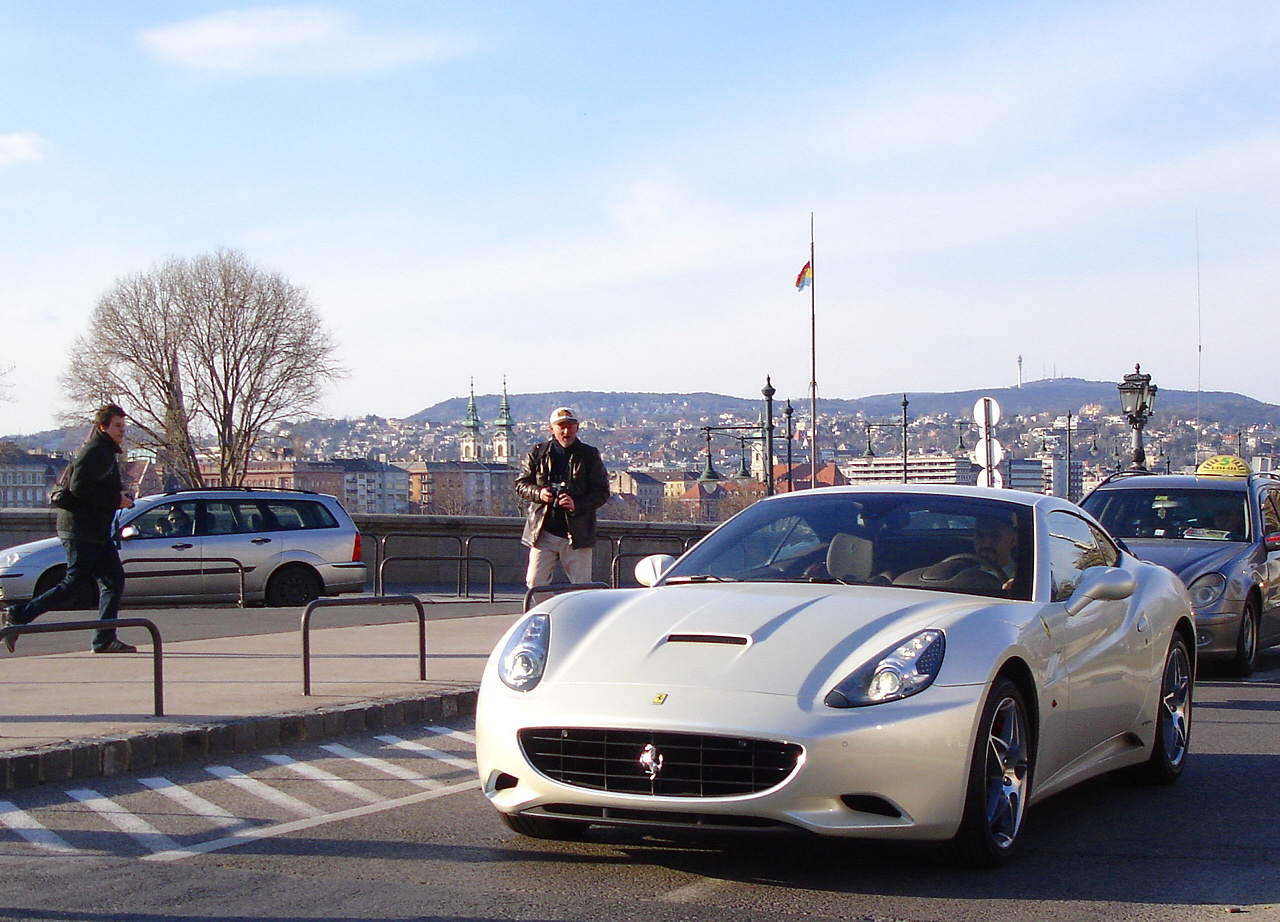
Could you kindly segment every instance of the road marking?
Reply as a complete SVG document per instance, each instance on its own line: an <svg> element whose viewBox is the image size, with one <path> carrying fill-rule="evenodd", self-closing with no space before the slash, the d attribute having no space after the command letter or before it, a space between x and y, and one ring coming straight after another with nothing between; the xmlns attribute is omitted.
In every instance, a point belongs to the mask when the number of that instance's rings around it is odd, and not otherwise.
<svg viewBox="0 0 1280 922"><path fill-rule="evenodd" d="M425 791L394 799L308 819L292 821L271 826L250 829L225 837L163 852L142 856L142 860L157 861L173 861L242 845L261 839L285 835L332 822L361 817L481 787L479 779L436 790Z"/></svg>
<svg viewBox="0 0 1280 922"><path fill-rule="evenodd" d="M324 815L324 811L288 794L280 791L256 779L250 777L228 766L207 766L205 770L209 773L236 786L249 793L293 813L306 817L319 817Z"/></svg>
<svg viewBox="0 0 1280 922"><path fill-rule="evenodd" d="M215 825L228 828L246 824L248 821L209 801L180 785L161 777L139 778L141 784L175 802L197 816L214 821Z"/></svg>
<svg viewBox="0 0 1280 922"><path fill-rule="evenodd" d="M20 808L8 801L0 801L0 822L13 831L27 842L53 852L74 853L79 851L54 832L45 827Z"/></svg>
<svg viewBox="0 0 1280 922"><path fill-rule="evenodd" d="M434 790L443 787L441 783L412 771L387 760L366 755L348 747L338 744L330 744L319 747L337 756L382 772L423 788Z"/></svg>
<svg viewBox="0 0 1280 922"><path fill-rule="evenodd" d="M141 818L125 810L109 799L95 791L87 789L72 789L67 794L131 837L151 851L180 848L178 843Z"/></svg>
<svg viewBox="0 0 1280 922"><path fill-rule="evenodd" d="M426 726L424 730L435 735L441 735L451 737L465 742L474 745L476 740L474 735L466 732L443 726Z"/></svg>
<svg viewBox="0 0 1280 922"><path fill-rule="evenodd" d="M380 735L375 738L381 741L400 749L428 757L467 770L476 770L476 764L474 760L467 760L413 741L409 741L393 735Z"/></svg>
<svg viewBox="0 0 1280 922"><path fill-rule="evenodd" d="M388 799L354 782L347 780L309 763L300 762L286 755L267 754L262 757L267 761L322 784L332 789L368 803L378 803Z"/></svg>

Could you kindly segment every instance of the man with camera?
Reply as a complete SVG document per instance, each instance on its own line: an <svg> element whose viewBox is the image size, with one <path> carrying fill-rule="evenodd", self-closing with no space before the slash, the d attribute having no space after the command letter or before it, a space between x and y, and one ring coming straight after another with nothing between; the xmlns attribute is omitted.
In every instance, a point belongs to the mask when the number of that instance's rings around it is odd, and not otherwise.
<svg viewBox="0 0 1280 922"><path fill-rule="evenodd" d="M516 491L529 505L521 543L530 548L526 584L529 588L550 584L556 563L560 564L571 585L591 582L594 543L596 536L596 510L610 498L608 475L597 449L577 439L578 421L571 408L561 407L552 412L549 422L550 440L533 447L526 457L516 481Z"/></svg>

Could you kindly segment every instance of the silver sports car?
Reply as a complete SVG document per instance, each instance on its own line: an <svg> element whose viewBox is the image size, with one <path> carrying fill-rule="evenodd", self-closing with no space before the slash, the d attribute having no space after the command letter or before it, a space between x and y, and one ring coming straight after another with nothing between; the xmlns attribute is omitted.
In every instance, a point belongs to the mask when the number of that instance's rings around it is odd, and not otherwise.
<svg viewBox="0 0 1280 922"><path fill-rule="evenodd" d="M1080 508L1050 496L963 487L904 485L822 489L764 499L735 516L680 558L648 557L635 568L644 588L571 592L551 598L524 615L498 644L485 669L477 712L478 759L483 791L512 829L537 838L573 837L595 823L677 830L805 830L826 835L951 842L960 860L975 866L999 865L1016 849L1028 804L1104 771L1168 784L1182 773L1188 750L1194 669L1194 626L1187 592L1170 572L1123 552Z"/></svg>

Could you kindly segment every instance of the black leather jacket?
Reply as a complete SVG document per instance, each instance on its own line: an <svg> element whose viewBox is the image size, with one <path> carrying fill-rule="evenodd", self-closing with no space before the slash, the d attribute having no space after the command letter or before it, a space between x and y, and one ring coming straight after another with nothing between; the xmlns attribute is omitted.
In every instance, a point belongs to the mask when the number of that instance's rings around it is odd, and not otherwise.
<svg viewBox="0 0 1280 922"><path fill-rule="evenodd" d="M578 440L569 447L569 473L565 488L575 503L575 512L567 516L570 544L575 548L593 547L596 539L596 510L608 500L610 495L608 475L597 449ZM548 507L539 496L541 489L551 483L551 447L554 442L550 440L533 447L525 458L515 484L516 493L529 503L521 544L531 547L541 534Z"/></svg>
<svg viewBox="0 0 1280 922"><path fill-rule="evenodd" d="M121 449L109 435L99 429L95 429L74 459L68 486L73 499L71 510L59 508L57 515L57 530L60 535L70 535L83 540L102 542L111 541L114 516L120 505L123 486L118 464Z"/></svg>

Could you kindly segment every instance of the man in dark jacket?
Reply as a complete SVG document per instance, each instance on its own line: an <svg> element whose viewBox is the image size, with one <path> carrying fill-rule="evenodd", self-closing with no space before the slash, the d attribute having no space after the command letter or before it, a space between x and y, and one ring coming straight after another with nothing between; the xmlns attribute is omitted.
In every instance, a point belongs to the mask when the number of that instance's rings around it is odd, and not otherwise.
<svg viewBox="0 0 1280 922"><path fill-rule="evenodd" d="M61 605L97 584L99 588L99 617L104 622L114 621L118 615L125 576L113 533L114 516L118 509L133 507L133 500L124 490L118 463L126 428L126 413L118 406L109 403L95 413L93 429L72 463L67 497L57 511L57 533L66 551L67 571L61 582L27 603L11 607L4 612L3 626L28 624L40 615ZM94 653L134 653L136 648L118 640L114 630L104 626L95 632L91 647ZM8 651L14 652L17 637L11 636L4 639Z"/></svg>
<svg viewBox="0 0 1280 922"><path fill-rule="evenodd" d="M530 548L526 582L529 588L549 584L558 561L571 584L591 582L593 549L596 537L596 511L610 496L608 476L598 450L577 439L578 421L570 407L560 407L551 414L548 428L553 438L530 449L516 481L516 491L529 505L521 543Z"/></svg>

